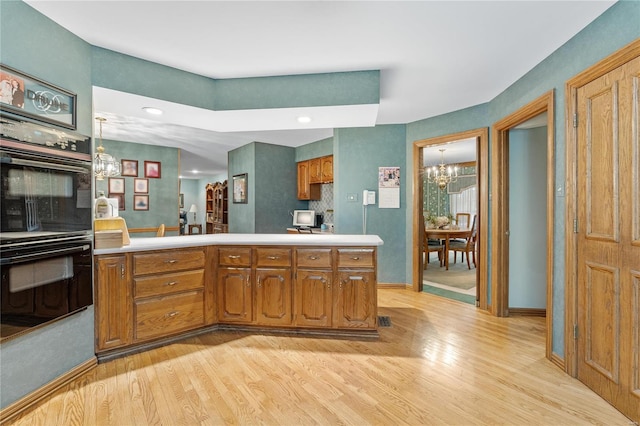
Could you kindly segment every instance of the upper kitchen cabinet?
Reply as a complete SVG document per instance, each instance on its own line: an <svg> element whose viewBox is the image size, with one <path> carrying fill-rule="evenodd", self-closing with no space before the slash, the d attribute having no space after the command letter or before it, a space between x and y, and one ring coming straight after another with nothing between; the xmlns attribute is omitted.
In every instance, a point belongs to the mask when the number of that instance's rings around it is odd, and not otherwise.
<svg viewBox="0 0 640 426"><path fill-rule="evenodd" d="M333 157L334 156L331 155L320 158L321 166L321 175L322 183L333 183Z"/></svg>
<svg viewBox="0 0 640 426"><path fill-rule="evenodd" d="M321 187L319 183L312 184L310 180L310 161L308 160L297 163L297 195L299 200L321 200Z"/></svg>

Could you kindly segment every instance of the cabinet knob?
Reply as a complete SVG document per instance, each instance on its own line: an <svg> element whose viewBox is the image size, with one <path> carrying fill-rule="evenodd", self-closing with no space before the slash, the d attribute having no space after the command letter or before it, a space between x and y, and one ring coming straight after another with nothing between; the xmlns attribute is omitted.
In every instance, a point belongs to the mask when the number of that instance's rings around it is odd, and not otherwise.
<svg viewBox="0 0 640 426"><path fill-rule="evenodd" d="M279 256L267 256L267 259L272 260L276 260L280 258Z"/></svg>
<svg viewBox="0 0 640 426"><path fill-rule="evenodd" d="M228 258L231 259L238 259L242 256L238 255L228 255Z"/></svg>
<svg viewBox="0 0 640 426"><path fill-rule="evenodd" d="M166 285L169 286L173 286L177 284L179 282L175 281L170 281L172 282L167 282Z"/></svg>
<svg viewBox="0 0 640 426"><path fill-rule="evenodd" d="M318 260L319 258L320 257L316 256L310 255L312 256L308 256L308 259L311 260Z"/></svg>
<svg viewBox="0 0 640 426"><path fill-rule="evenodd" d="M167 318L172 318L178 315L179 313L179 311L173 311L168 313L164 316Z"/></svg>
<svg viewBox="0 0 640 426"><path fill-rule="evenodd" d="M174 264L178 262L178 261L173 259L171 260L167 260L166 263L170 264Z"/></svg>
<svg viewBox="0 0 640 426"><path fill-rule="evenodd" d="M356 256L352 257L351 256L351 260L358 261L356 260L360 260L360 257Z"/></svg>

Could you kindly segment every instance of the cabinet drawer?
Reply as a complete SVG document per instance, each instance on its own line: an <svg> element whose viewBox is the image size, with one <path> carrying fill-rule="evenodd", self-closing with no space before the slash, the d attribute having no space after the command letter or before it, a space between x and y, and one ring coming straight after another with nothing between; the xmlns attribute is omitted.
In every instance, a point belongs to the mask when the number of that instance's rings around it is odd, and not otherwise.
<svg viewBox="0 0 640 426"><path fill-rule="evenodd" d="M154 273L171 272L189 269L197 269L204 268L205 260L204 250L199 249L197 250L168 250L157 253L149 254L133 254L133 263L134 275L141 275Z"/></svg>
<svg viewBox="0 0 640 426"><path fill-rule="evenodd" d="M219 264L226 266L251 266L251 248L240 248L234 247L232 248L219 248Z"/></svg>
<svg viewBox="0 0 640 426"><path fill-rule="evenodd" d="M256 248L257 260L257 266L261 267L278 266L282 266L287 267L291 265L291 249L262 248Z"/></svg>
<svg viewBox="0 0 640 426"><path fill-rule="evenodd" d="M192 290L204 287L204 268L198 270L149 276L134 278L134 297L138 298L161 295L188 290Z"/></svg>
<svg viewBox="0 0 640 426"><path fill-rule="evenodd" d="M297 257L297 267L313 267L332 268L332 262L331 249L296 249Z"/></svg>
<svg viewBox="0 0 640 426"><path fill-rule="evenodd" d="M374 249L338 249L338 268L357 268L361 267L372 268L374 265Z"/></svg>
<svg viewBox="0 0 640 426"><path fill-rule="evenodd" d="M176 332L186 330L204 325L204 294L202 290L151 299L147 299L136 301L135 306L135 340L141 340L165 336Z"/></svg>

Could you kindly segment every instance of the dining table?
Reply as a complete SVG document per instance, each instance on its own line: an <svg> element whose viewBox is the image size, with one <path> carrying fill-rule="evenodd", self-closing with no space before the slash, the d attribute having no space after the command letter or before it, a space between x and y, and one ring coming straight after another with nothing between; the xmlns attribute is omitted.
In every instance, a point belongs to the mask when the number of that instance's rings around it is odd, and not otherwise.
<svg viewBox="0 0 640 426"><path fill-rule="evenodd" d="M443 229L439 228L434 228L430 229L425 229L426 238L429 239L440 240L444 240L445 260L445 267L447 271L449 268L449 245L450 239L462 238L465 239L470 235L471 229L467 228L458 228L460 229L446 228ZM426 240L424 244L427 244Z"/></svg>

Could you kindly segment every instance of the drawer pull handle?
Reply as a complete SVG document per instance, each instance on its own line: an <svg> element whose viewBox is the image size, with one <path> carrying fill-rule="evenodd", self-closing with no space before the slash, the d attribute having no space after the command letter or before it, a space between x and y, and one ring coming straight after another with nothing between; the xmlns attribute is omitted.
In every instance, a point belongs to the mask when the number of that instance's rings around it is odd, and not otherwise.
<svg viewBox="0 0 640 426"><path fill-rule="evenodd" d="M361 276L349 276L349 280L356 281L362 281L363 279L363 277Z"/></svg>
<svg viewBox="0 0 640 426"><path fill-rule="evenodd" d="M168 313L164 316L167 318L172 318L178 315L179 313L179 311L175 311Z"/></svg>
<svg viewBox="0 0 640 426"><path fill-rule="evenodd" d="M238 255L228 255L228 258L231 259L238 259L242 256Z"/></svg>
<svg viewBox="0 0 640 426"><path fill-rule="evenodd" d="M173 286L179 283L176 281L170 281L172 282L167 282L166 285L169 286Z"/></svg>
<svg viewBox="0 0 640 426"><path fill-rule="evenodd" d="M310 260L318 260L319 258L318 256L314 256L312 255L307 258Z"/></svg>
<svg viewBox="0 0 640 426"><path fill-rule="evenodd" d="M178 262L178 261L173 259L171 260L167 260L166 263L170 264L174 264Z"/></svg>
<svg viewBox="0 0 640 426"><path fill-rule="evenodd" d="M267 259L272 260L277 260L281 257L277 256L267 256Z"/></svg>
<svg viewBox="0 0 640 426"><path fill-rule="evenodd" d="M323 278L322 276L309 276L308 279L313 280L321 280L322 282Z"/></svg>
<svg viewBox="0 0 640 426"><path fill-rule="evenodd" d="M351 256L351 260L357 261L360 260L360 257L356 256L352 257Z"/></svg>

